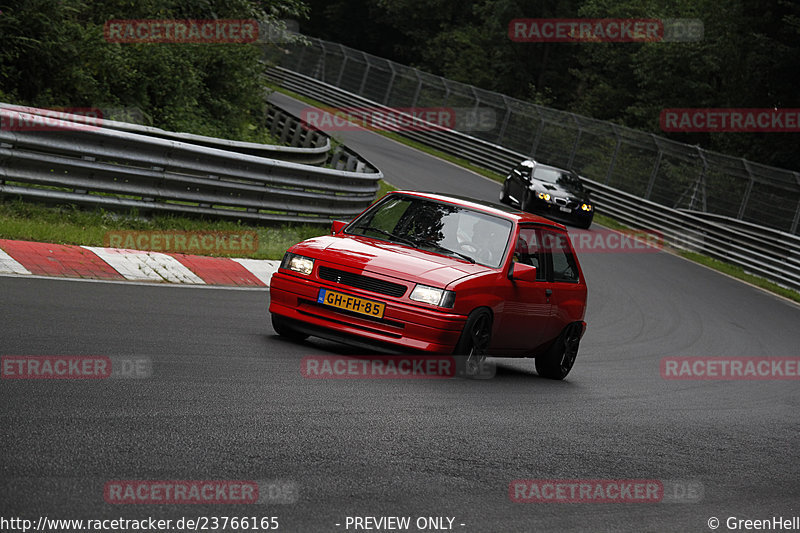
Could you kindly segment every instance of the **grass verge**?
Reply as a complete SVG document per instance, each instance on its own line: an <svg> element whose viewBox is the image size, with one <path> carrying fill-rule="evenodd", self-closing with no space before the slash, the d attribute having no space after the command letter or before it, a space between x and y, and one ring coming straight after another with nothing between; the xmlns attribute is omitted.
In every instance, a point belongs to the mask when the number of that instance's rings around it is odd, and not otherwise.
<svg viewBox="0 0 800 533"><path fill-rule="evenodd" d="M109 231L224 231L228 232L253 231L258 235L258 247L255 253L223 252L212 254L218 256L246 257L260 259L280 259L288 247L304 239L329 233L328 225L290 225L258 226L241 224L231 221L213 221L174 216L158 216L143 218L134 213L125 215L98 210L88 211L69 206L48 207L16 200L0 201L0 238L62 244L104 246L105 236Z"/></svg>

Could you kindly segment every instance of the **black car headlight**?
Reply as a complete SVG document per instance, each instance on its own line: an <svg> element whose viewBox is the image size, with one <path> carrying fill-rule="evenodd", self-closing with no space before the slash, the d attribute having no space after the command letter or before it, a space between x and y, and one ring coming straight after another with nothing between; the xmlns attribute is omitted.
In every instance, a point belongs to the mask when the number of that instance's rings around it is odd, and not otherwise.
<svg viewBox="0 0 800 533"><path fill-rule="evenodd" d="M581 205L581 209L584 211L588 212L592 211L593 208L592 208L591 204L584 203L582 204Z"/></svg>
<svg viewBox="0 0 800 533"><path fill-rule="evenodd" d="M410 300L426 303L437 306L447 308L453 308L455 301L455 293L456 292L418 284L414 288L409 296Z"/></svg>
<svg viewBox="0 0 800 533"><path fill-rule="evenodd" d="M314 259L288 252L284 256L280 267L283 268L306 275L310 275L313 270Z"/></svg>

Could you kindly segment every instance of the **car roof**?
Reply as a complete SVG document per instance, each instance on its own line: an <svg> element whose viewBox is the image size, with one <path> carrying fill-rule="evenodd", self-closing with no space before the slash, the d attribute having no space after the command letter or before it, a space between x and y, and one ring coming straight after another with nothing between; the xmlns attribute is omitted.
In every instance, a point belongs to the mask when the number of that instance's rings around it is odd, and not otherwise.
<svg viewBox="0 0 800 533"><path fill-rule="evenodd" d="M452 203L505 218L514 220L518 223L537 223L563 229L567 228L563 225L546 218L519 210L502 204L486 201L458 195L446 195L433 192L402 190L389 192L389 194L401 194Z"/></svg>
<svg viewBox="0 0 800 533"><path fill-rule="evenodd" d="M542 168L549 169L566 173L571 174L576 174L575 172L564 168L558 167L537 162L531 159L528 159L521 162L520 164L527 167L534 168Z"/></svg>

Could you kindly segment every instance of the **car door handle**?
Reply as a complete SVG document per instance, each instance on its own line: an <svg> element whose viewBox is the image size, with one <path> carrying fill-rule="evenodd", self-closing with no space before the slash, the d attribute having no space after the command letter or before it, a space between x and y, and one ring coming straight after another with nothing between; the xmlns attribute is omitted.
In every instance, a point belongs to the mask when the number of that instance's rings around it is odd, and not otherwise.
<svg viewBox="0 0 800 533"><path fill-rule="evenodd" d="M552 294L552 290L548 288L549 289L545 289L545 293L547 297L550 297Z"/></svg>

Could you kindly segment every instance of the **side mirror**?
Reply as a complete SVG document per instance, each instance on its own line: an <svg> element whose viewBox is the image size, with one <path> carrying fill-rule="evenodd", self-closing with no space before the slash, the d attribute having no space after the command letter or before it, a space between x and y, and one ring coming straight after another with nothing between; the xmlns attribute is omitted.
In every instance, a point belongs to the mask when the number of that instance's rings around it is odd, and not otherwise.
<svg viewBox="0 0 800 533"><path fill-rule="evenodd" d="M517 281L533 283L537 281L537 268L531 265L528 265L523 263L515 262L512 266L511 272L509 277L513 281Z"/></svg>
<svg viewBox="0 0 800 533"><path fill-rule="evenodd" d="M341 232L342 230L348 223L343 221L333 221L332 226L331 235L335 235Z"/></svg>

